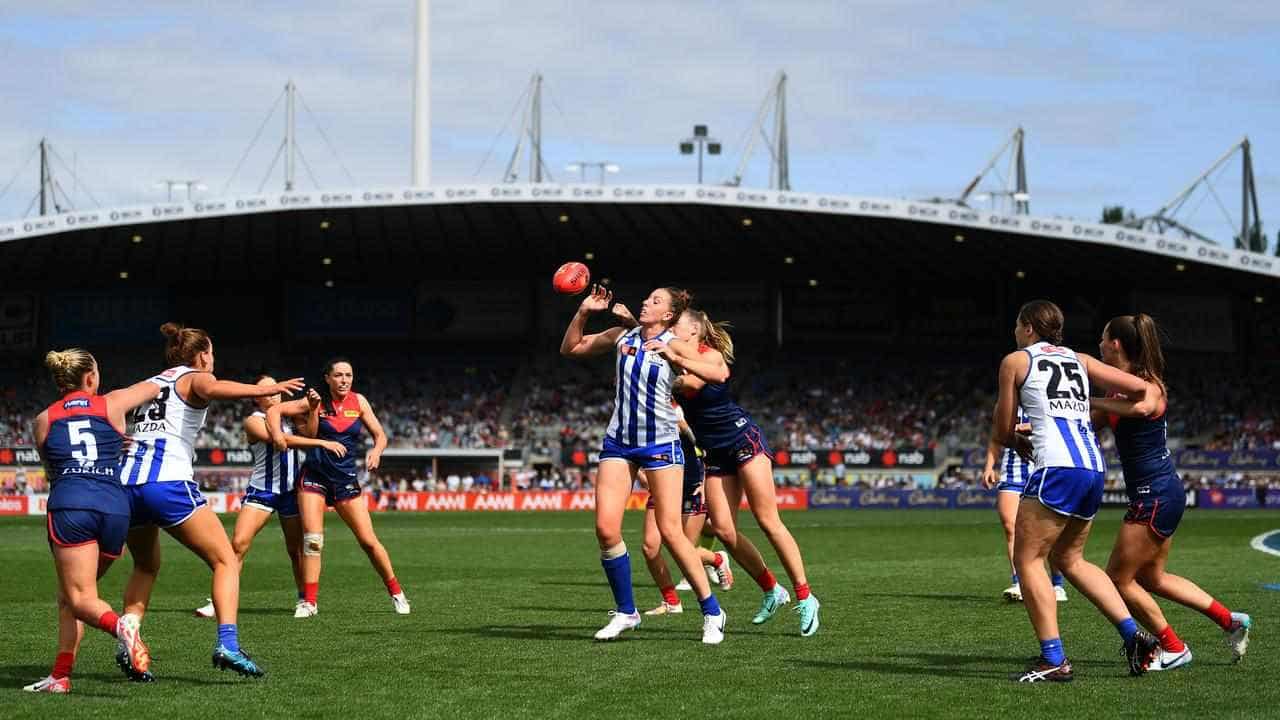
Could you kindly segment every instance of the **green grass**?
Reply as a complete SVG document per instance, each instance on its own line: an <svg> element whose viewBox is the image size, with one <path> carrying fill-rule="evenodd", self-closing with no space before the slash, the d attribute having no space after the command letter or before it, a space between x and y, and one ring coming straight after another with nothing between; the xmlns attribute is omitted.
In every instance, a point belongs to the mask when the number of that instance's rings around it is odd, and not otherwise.
<svg viewBox="0 0 1280 720"><path fill-rule="evenodd" d="M702 647L695 602L680 616L651 619L620 643L592 643L610 605L587 513L379 515L374 521L415 609L410 617L397 616L366 559L337 518L330 515L318 618L294 621L292 587L278 530L270 525L258 539L243 573L240 623L242 643L269 672L263 681L244 680L209 668L214 622L190 616L208 594L209 572L190 553L165 537L164 567L143 632L153 651L156 684L126 683L112 663L113 641L88 629L69 696L30 696L18 688L47 674L55 646L54 578L41 518L0 519L0 627L0 718L206 718L603 717L1010 717L1042 712L1047 717L1264 717L1280 713L1280 656L1268 633L1280 596L1260 584L1280 581L1280 560L1249 549L1249 538L1280 525L1280 512L1191 512L1179 532L1170 568L1195 580L1231 607L1253 612L1256 628L1248 658L1234 666L1217 627L1196 612L1164 603L1169 619L1195 651L1195 663L1182 670L1135 679L1126 676L1115 631L1078 593L1060 609L1066 648L1076 667L1076 683L1064 686L1018 686L1006 678L1038 650L1023 608L997 599L1008 578L994 512L922 511L817 511L786 516L807 558L811 584L823 603L821 631L814 638L798 638L796 617L788 611L761 627L749 625L760 595L748 577L720 598L729 616L728 637L721 647ZM640 514L627 514L639 604L649 608L660 599L638 556ZM1090 556L1104 563L1121 515L1109 510L1096 524ZM103 582L104 596L118 604L129 563L126 556Z"/></svg>

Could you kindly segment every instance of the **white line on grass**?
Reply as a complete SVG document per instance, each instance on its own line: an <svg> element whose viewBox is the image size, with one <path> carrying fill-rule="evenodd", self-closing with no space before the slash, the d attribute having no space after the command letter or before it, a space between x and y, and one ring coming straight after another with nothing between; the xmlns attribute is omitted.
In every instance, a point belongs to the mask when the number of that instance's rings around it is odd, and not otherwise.
<svg viewBox="0 0 1280 720"><path fill-rule="evenodd" d="M1266 541L1270 537L1274 535L1280 534L1280 529L1261 534L1253 538L1251 542L1253 549L1280 557L1280 549L1269 546Z"/></svg>

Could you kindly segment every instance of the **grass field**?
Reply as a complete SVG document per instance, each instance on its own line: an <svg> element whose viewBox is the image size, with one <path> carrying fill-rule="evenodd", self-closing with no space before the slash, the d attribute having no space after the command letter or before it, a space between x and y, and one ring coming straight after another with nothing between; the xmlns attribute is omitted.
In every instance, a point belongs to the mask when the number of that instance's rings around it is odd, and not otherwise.
<svg viewBox="0 0 1280 720"><path fill-rule="evenodd" d="M348 532L330 516L318 618L294 621L292 588L279 532L269 525L250 555L242 578L241 638L269 674L264 680L246 680L209 668L214 622L190 616L208 594L208 571L190 553L165 537L165 565L143 633L152 647L156 684L126 683L112 662L113 642L95 630L87 631L70 696L27 695L18 688L47 674L55 645L54 576L41 518L0 519L4 563L0 575L0 718L160 718L649 717L1014 717L1040 712L1053 717L1259 718L1280 716L1280 657L1269 630L1280 596L1260 586L1280 580L1280 560L1248 548L1250 537L1280 526L1280 512L1191 512L1180 530L1170 569L1190 576L1232 608L1252 612L1256 624L1248 657L1232 666L1219 629L1196 612L1166 605L1166 614L1196 654L1190 668L1135 679L1126 676L1115 631L1078 593L1062 609L1064 643L1077 671L1075 684L1019 686L1006 678L1038 651L1023 608L997 599L1008 580L994 512L922 511L817 511L787 515L808 562L811 584L823 603L821 631L813 638L799 638L794 614L784 611L763 627L749 624L760 597L750 578L720 596L729 617L727 641L719 647L701 646L697 603L687 602L685 615L651 619L620 643L596 644L590 640L610 606L587 513L379 515L374 521L415 609L410 617L395 616L384 590ZM660 599L638 556L640 514L627 518L639 604L649 608ZM1108 510L1096 524L1090 556L1103 563L1121 515ZM104 581L104 595L117 605L129 564L126 556Z"/></svg>

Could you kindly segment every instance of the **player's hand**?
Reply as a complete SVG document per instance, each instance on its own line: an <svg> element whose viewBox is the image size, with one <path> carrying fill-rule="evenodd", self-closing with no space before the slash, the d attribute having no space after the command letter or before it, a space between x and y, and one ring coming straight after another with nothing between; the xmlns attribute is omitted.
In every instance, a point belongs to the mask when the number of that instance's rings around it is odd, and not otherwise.
<svg viewBox="0 0 1280 720"><path fill-rule="evenodd" d="M613 316L629 327L633 327L638 323L632 312L621 302L613 304L611 311Z"/></svg>
<svg viewBox="0 0 1280 720"><path fill-rule="evenodd" d="M304 379L299 377L288 380L278 383L272 387L273 391L271 394L281 394L286 396L290 396L300 391L305 387L305 383Z"/></svg>
<svg viewBox="0 0 1280 720"><path fill-rule="evenodd" d="M613 297L612 292L599 284L593 284L590 294L583 300L580 306L580 311L591 312L596 312L603 311L609 308Z"/></svg>
<svg viewBox="0 0 1280 720"><path fill-rule="evenodd" d="M674 352L665 341L655 339L645 342L642 349L646 352L653 352L658 354L670 361L674 358Z"/></svg>
<svg viewBox="0 0 1280 720"><path fill-rule="evenodd" d="M994 489L999 484L1000 478L998 473L991 466L984 469L982 476L982 484L988 489Z"/></svg>
<svg viewBox="0 0 1280 720"><path fill-rule="evenodd" d="M1032 435L1032 427L1030 423L1019 423L1021 424L1016 424L1014 430L1016 434L1027 436Z"/></svg>
<svg viewBox="0 0 1280 720"><path fill-rule="evenodd" d="M307 391L306 399L310 410L313 411L318 408L322 400L320 395L313 387Z"/></svg>
<svg viewBox="0 0 1280 720"><path fill-rule="evenodd" d="M335 441L322 441L322 447L340 458L346 457L347 452L346 446Z"/></svg>
<svg viewBox="0 0 1280 720"><path fill-rule="evenodd" d="M371 448L366 454L365 462L366 470L369 472L374 472L379 468L380 464L381 452Z"/></svg>
<svg viewBox="0 0 1280 720"><path fill-rule="evenodd" d="M695 489L690 493L694 496L700 497L704 495L704 482L699 482Z"/></svg>

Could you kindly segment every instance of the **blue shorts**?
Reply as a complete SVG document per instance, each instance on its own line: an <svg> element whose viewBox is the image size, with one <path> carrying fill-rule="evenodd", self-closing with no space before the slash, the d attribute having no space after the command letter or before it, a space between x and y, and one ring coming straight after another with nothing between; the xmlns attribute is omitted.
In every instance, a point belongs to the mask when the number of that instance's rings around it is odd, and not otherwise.
<svg viewBox="0 0 1280 720"><path fill-rule="evenodd" d="M1022 497L1036 499L1047 508L1060 514L1090 521L1100 509L1105 479L1104 473L1080 468L1049 467L1035 470L1022 492Z"/></svg>
<svg viewBox="0 0 1280 720"><path fill-rule="evenodd" d="M705 515L707 511L703 493L697 492L703 485L704 478L702 462L697 457L687 458L684 467L684 476L682 500L682 515ZM652 494L646 504L646 509L652 509L654 505Z"/></svg>
<svg viewBox="0 0 1280 720"><path fill-rule="evenodd" d="M118 558L122 554L130 523L129 516L117 514L107 514L95 510L73 509L48 510L47 517L48 539L51 544L63 547L74 547L94 543L98 544L100 554L112 559Z"/></svg>
<svg viewBox="0 0 1280 720"><path fill-rule="evenodd" d="M758 455L766 455L772 462L773 454L759 427L753 423L746 427L735 443L727 446L716 448L706 448L705 466L707 475L731 475Z"/></svg>
<svg viewBox="0 0 1280 720"><path fill-rule="evenodd" d="M125 487L129 491L131 513L130 526L135 527L147 525L155 525L162 528L174 527L184 522L201 507L208 504L194 481L165 481L163 482L152 482Z"/></svg>
<svg viewBox="0 0 1280 720"><path fill-rule="evenodd" d="M684 465L685 461L683 450L679 440L646 446L632 447L616 442L613 438L605 436L599 457L600 461L625 461L647 470L661 469L678 465Z"/></svg>
<svg viewBox="0 0 1280 720"><path fill-rule="evenodd" d="M1185 511L1186 495L1179 477L1175 473L1172 477L1166 476L1139 483L1129 490L1130 503L1123 522L1147 525L1159 538L1169 538L1175 532Z"/></svg>
<svg viewBox="0 0 1280 720"><path fill-rule="evenodd" d="M337 503L353 500L361 496L362 491L357 478L347 476L331 477L309 465L304 464L299 479L298 492L308 492L322 495L325 499L326 505L331 506Z"/></svg>
<svg viewBox="0 0 1280 720"><path fill-rule="evenodd" d="M242 506L250 506L271 513L279 512L281 518L290 518L299 516L297 496L296 491L288 491L280 493L248 487L242 499Z"/></svg>

